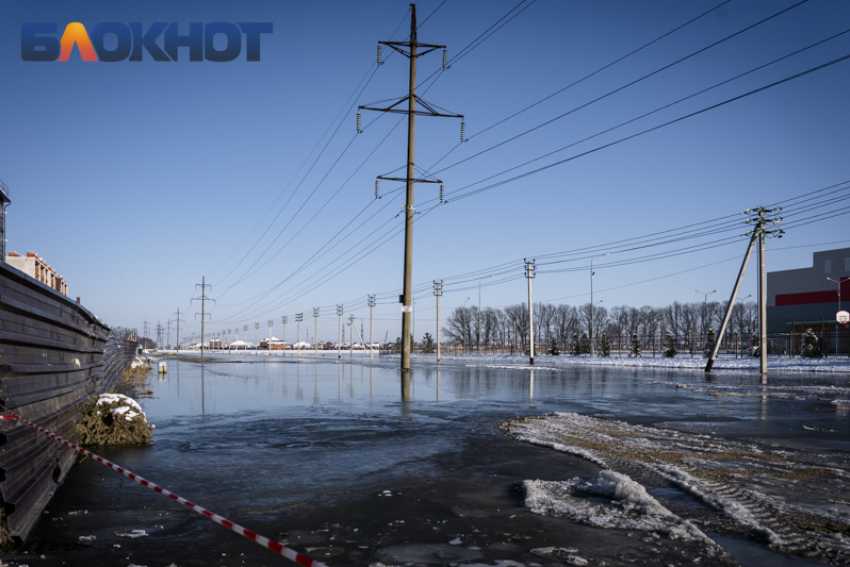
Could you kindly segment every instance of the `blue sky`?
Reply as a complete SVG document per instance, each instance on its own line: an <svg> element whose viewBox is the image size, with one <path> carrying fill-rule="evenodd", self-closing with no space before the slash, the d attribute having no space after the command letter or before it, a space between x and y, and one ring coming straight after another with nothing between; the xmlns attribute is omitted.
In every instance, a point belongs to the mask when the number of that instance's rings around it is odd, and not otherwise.
<svg viewBox="0 0 850 567"><path fill-rule="evenodd" d="M7 250L37 252L69 281L69 293L110 324L143 328L185 313L182 333L199 331L195 286L205 276L215 302L208 330L236 329L273 320L279 337L281 316L304 313L312 333L312 307L321 307L320 339L336 339L335 304L344 303L346 317L368 318L365 296L377 293L375 337L399 336L403 240L399 183L381 182L381 200L374 200L374 178L405 165L407 129L402 116L363 111L363 133L356 134L356 106L406 95L409 60L384 47L381 67L374 62L378 40L405 40L410 25L408 2L33 2L0 4L0 58L4 72L0 121L0 176L13 192L7 226ZM847 181L850 61L844 61L586 155L578 155L850 55L850 32L613 131L601 132L849 29L850 5L837 0L811 0L628 87L633 82L797 3L793 1L730 1L670 35L503 123L488 128L716 7L723 1L496 1L427 0L417 3L420 42L447 45L450 68L442 72L440 50L418 60L421 97L464 117L468 142L459 144L459 119L418 117L415 163L443 181L448 202L438 206L439 185L417 184L414 265L417 339L435 327L435 304L427 284L437 278L446 281L440 314L478 302L478 280L483 277L482 304L499 307L527 300L521 259L583 249L560 264L540 265L534 284L534 300L581 304L589 300L589 257L610 250L612 255L595 261L594 298L607 307L702 300L696 289L719 291L709 299L727 299L747 243L743 236L722 247L710 243L746 232L745 225L725 224L718 234L626 252L642 236L733 215L753 206L776 203ZM76 50L68 62L26 62L21 59L21 24L56 21L60 30L75 20L90 28L101 22L177 22L184 34L190 22L272 22L275 32L261 36L261 62L227 62L190 62L184 47L177 62L82 62ZM789 228L784 239L768 241L768 270L809 266L813 251L848 246L847 215ZM462 199L470 191L573 156L577 158ZM807 214L792 201L787 222L845 206L812 201L821 206ZM574 109L570 114L501 146L508 139ZM702 243L707 249L674 256L673 250ZM755 294L755 272L749 272L743 295ZM576 145L527 165L520 165L570 144ZM472 43L496 23L495 32L480 44ZM659 259L615 264L655 253Z"/></svg>

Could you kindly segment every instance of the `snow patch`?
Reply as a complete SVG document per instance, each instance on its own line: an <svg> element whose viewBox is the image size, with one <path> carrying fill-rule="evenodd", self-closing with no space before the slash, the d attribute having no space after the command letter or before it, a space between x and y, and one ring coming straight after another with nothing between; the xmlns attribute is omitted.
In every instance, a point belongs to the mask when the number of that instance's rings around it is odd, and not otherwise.
<svg viewBox="0 0 850 567"><path fill-rule="evenodd" d="M590 479L574 478L567 481L524 480L525 496L525 505L533 512L541 515L566 516L579 523L595 527L659 532L673 539L692 541L712 542L709 538L691 523L676 516L649 494L643 486L624 474L609 470L603 470ZM607 503L599 499L589 500L594 496L610 499Z"/></svg>

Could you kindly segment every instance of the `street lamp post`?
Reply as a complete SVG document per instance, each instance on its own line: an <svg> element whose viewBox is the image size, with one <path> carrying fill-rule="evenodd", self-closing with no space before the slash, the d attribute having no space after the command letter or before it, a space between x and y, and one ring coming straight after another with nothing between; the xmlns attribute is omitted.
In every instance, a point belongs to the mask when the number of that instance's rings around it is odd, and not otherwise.
<svg viewBox="0 0 850 567"><path fill-rule="evenodd" d="M850 279L850 277L839 278L839 281L835 280L831 278L827 277L826 279L833 282L837 284L838 304L838 311L841 311L841 283Z"/></svg>
<svg viewBox="0 0 850 567"><path fill-rule="evenodd" d="M840 277L838 281L828 277L826 279L833 282L837 284L838 304L838 311L841 312L841 283L846 280L850 279L850 277ZM837 318L836 319L835 347L836 356L838 353L838 338L839 324Z"/></svg>
<svg viewBox="0 0 850 567"><path fill-rule="evenodd" d="M464 299L463 305L462 305L465 310L465 306L466 302L470 300L471 298L472 297L468 297L465 301ZM470 346L469 345L465 345L464 348L464 356L466 353L466 346Z"/></svg>
<svg viewBox="0 0 850 567"><path fill-rule="evenodd" d="M478 304L479 310L477 314L477 346L477 351L480 356L480 331L481 309L481 282L490 278L494 278L494 274L489 276L478 280L479 294L479 300Z"/></svg>
<svg viewBox="0 0 850 567"><path fill-rule="evenodd" d="M590 311L589 332L590 354L591 358L594 354L593 329L593 305L594 307L593 298L593 279L594 275L593 266L593 261L596 259L607 256L611 253L607 253L593 257L590 261L590 286L591 290Z"/></svg>
<svg viewBox="0 0 850 567"><path fill-rule="evenodd" d="M717 290L715 290L705 293L697 289L696 292L704 295L703 323L704 340L707 341L707 325L706 321L707 313L707 296L711 294L716 293Z"/></svg>

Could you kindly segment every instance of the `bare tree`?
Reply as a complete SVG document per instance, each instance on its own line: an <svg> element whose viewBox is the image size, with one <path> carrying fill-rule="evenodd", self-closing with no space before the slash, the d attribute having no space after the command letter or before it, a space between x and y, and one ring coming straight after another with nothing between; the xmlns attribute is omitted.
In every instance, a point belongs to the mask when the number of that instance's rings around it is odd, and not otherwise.
<svg viewBox="0 0 850 567"><path fill-rule="evenodd" d="M500 324L500 310L487 307L481 311L481 329L483 346L488 347L496 341Z"/></svg>
<svg viewBox="0 0 850 567"><path fill-rule="evenodd" d="M641 307L640 311L644 335L649 339L648 345L654 350L656 346L655 339L661 319L660 311L654 307L646 305Z"/></svg>
<svg viewBox="0 0 850 567"><path fill-rule="evenodd" d="M542 345L548 342L547 338L551 336L551 327L555 316L556 308L554 305L546 303L535 303L534 308L535 337Z"/></svg>
<svg viewBox="0 0 850 567"><path fill-rule="evenodd" d="M515 324L517 337L519 338L519 345L521 349L525 347L528 335L528 330L529 316L527 303L522 303L505 307L504 312L512 328L512 330Z"/></svg>
<svg viewBox="0 0 850 567"><path fill-rule="evenodd" d="M469 347L473 344L472 336L473 338L472 324L474 320L474 315L471 308L463 307L457 307L449 316L446 320L446 325L442 327L442 331L447 335L455 342L463 345L464 349L468 351Z"/></svg>
<svg viewBox="0 0 850 567"><path fill-rule="evenodd" d="M562 351L566 351L569 339L578 329L578 316L576 308L565 304L560 304L557 307L553 316L553 330Z"/></svg>
<svg viewBox="0 0 850 567"><path fill-rule="evenodd" d="M632 336L636 334L640 334L643 321L640 309L633 307L628 307L628 318L626 326L626 331L628 335Z"/></svg>
<svg viewBox="0 0 850 567"><path fill-rule="evenodd" d="M592 308L592 314L593 318L592 325L593 336L590 337L591 325L591 304L587 303L578 308L578 316L581 323L587 331L589 337L595 342L601 334L605 327L605 323L608 318L608 314L607 309L598 304Z"/></svg>
<svg viewBox="0 0 850 567"><path fill-rule="evenodd" d="M679 324L680 322L680 329L686 340L692 355L693 352L693 336L696 331L698 322L698 314L701 307L701 303L683 303L681 306Z"/></svg>
<svg viewBox="0 0 850 567"><path fill-rule="evenodd" d="M681 326L681 322L682 316L681 312L682 308L682 304L675 300L671 305L664 309L665 326L672 335L678 336Z"/></svg>

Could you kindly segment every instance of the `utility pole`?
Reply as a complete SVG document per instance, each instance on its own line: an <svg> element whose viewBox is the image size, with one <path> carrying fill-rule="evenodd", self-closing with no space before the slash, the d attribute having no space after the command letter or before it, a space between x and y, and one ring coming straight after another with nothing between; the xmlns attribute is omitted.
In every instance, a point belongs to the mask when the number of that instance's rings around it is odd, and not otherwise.
<svg viewBox="0 0 850 567"><path fill-rule="evenodd" d="M258 335L259 323L255 321L255 350L258 350L259 346Z"/></svg>
<svg viewBox="0 0 850 567"><path fill-rule="evenodd" d="M416 61L418 57L446 46L420 43L417 40L416 5L411 3L411 24L409 41L398 42L390 41L383 41L378 44L386 45L409 58L409 95L389 106L381 108L377 107L362 106L358 108L408 115L408 141L406 171L406 178L397 178L382 176L377 178L406 182L405 227L404 282L400 303L402 303L402 344L401 369L403 373L409 372L412 343L411 328L412 300L412 259L413 247L414 183L419 182L442 183L439 179L415 179L414 159L415 133L415 115L451 117L464 119L462 115L441 114L416 95ZM409 106L406 111L397 107L406 100ZM417 99L425 110L416 110ZM460 132L463 140L463 124ZM424 48L421 52L417 48Z"/></svg>
<svg viewBox="0 0 850 567"><path fill-rule="evenodd" d="M315 358L317 361L318 353L318 338L317 321L320 312L320 308L316 307L317 308L313 308L314 320L314 351Z"/></svg>
<svg viewBox="0 0 850 567"><path fill-rule="evenodd" d="M177 316L176 321L176 348L179 354L180 341L179 340L179 326L181 321L180 314L180 310L179 307L176 313Z"/></svg>
<svg viewBox="0 0 850 567"><path fill-rule="evenodd" d="M337 307L338 321L338 360L341 359L341 318L343 314L343 305L338 303Z"/></svg>
<svg viewBox="0 0 850 567"><path fill-rule="evenodd" d="M243 342L245 343L243 346L243 350L247 352L247 335L248 325L246 324L247 325L243 325Z"/></svg>
<svg viewBox="0 0 850 567"><path fill-rule="evenodd" d="M162 338L163 330L162 326L159 321L156 326L157 338L157 347L161 349L163 345L162 344Z"/></svg>
<svg viewBox="0 0 850 567"><path fill-rule="evenodd" d="M373 337L373 310L376 303L376 299L374 294L368 296L368 304L370 308L370 361L374 360L373 359L373 346L374 342Z"/></svg>
<svg viewBox="0 0 850 567"><path fill-rule="evenodd" d="M593 260L609 255L610 253L606 252L605 254L593 257L590 261L590 285L591 289L590 304L589 338L590 357L593 357L594 353L593 324L594 317L593 312L594 303L593 298L593 278L595 274L593 270Z"/></svg>
<svg viewBox="0 0 850 567"><path fill-rule="evenodd" d="M147 347L147 341L149 337L149 326L147 320L145 320L144 323L144 348L146 351Z"/></svg>
<svg viewBox="0 0 850 567"><path fill-rule="evenodd" d="M528 281L528 300L529 322L529 343L530 365L534 366L534 343L533 320L532 284L531 280L536 276L536 269L535 260L530 261L524 260L525 264L525 276Z"/></svg>
<svg viewBox="0 0 850 567"><path fill-rule="evenodd" d="M211 284L205 284L205 277L202 277L202 284L196 284L196 287L200 287L201 291L201 298L193 298L192 301L200 300L201 302L202 310L200 315L201 319L201 356L203 359L204 351L204 329L206 317L208 315L205 311L205 304L206 300L211 300L215 303L215 300L207 297L206 292L207 288L211 288Z"/></svg>
<svg viewBox="0 0 850 567"><path fill-rule="evenodd" d="M436 281L433 282L434 288L434 294L436 298L436 311L437 323L436 330L437 352L437 362L439 363L441 360L440 333L440 312L439 308L440 298L443 294L442 287L443 283L442 280L438 282Z"/></svg>
<svg viewBox="0 0 850 567"><path fill-rule="evenodd" d="M170 348L170 326L171 320L167 320L167 325L166 342L167 348Z"/></svg>
<svg viewBox="0 0 850 567"><path fill-rule="evenodd" d="M283 333L284 347L283 351L285 356L286 347L288 343L287 344L286 334L286 330L287 316L282 316Z"/></svg>
<svg viewBox="0 0 850 567"><path fill-rule="evenodd" d="M269 338L270 340L273 335L273 320L268 320L269 334ZM271 350L270 346L269 345L269 350Z"/></svg>
<svg viewBox="0 0 850 567"><path fill-rule="evenodd" d="M300 323L303 319L303 313L297 313L296 316L297 327L296 344L295 346L298 347L298 353L300 357L300 346L298 346L300 342Z"/></svg>
<svg viewBox="0 0 850 567"><path fill-rule="evenodd" d="M760 369L763 383L767 375L766 315L766 270L764 246L764 240L765 236L781 238L785 232L781 229L765 230L765 224L780 224L782 217L768 218L764 215L782 211L781 206L770 210L760 206L753 209L746 210L743 214L755 214L744 222L757 224L754 229L746 233L751 239L747 250L728 304L721 328L705 368L705 372L710 372L712 368L734 307L734 303L754 247L757 240L759 244L759 258L760 268L758 280L759 324Z"/></svg>

